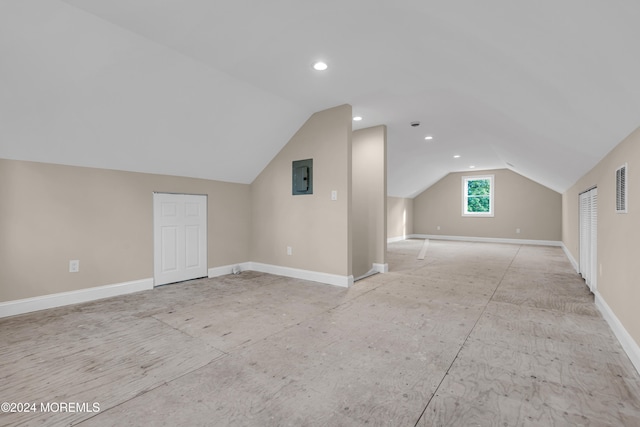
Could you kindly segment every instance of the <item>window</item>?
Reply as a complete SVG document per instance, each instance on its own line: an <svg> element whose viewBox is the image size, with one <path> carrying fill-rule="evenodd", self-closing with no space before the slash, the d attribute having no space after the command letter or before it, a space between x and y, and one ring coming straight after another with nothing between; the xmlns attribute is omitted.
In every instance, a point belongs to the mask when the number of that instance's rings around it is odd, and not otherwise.
<svg viewBox="0 0 640 427"><path fill-rule="evenodd" d="M625 164L616 170L616 213L627 213L627 165Z"/></svg>
<svg viewBox="0 0 640 427"><path fill-rule="evenodd" d="M494 217L494 175L488 175L486 176L466 176L462 178L463 206L462 216L475 216Z"/></svg>

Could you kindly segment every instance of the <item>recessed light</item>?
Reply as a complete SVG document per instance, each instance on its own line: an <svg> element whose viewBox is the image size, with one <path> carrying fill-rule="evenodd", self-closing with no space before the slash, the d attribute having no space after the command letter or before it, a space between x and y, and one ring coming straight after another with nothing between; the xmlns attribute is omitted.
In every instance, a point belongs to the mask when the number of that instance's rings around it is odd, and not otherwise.
<svg viewBox="0 0 640 427"><path fill-rule="evenodd" d="M329 66L325 63L321 61L319 61L313 64L313 68L318 71L323 71L327 69L328 67Z"/></svg>
<svg viewBox="0 0 640 427"><path fill-rule="evenodd" d="M432 140L433 138L433 136L427 136L426 135L425 140Z"/></svg>
<svg viewBox="0 0 640 427"><path fill-rule="evenodd" d="M457 158L455 159L462 157L459 155L454 155L453 158Z"/></svg>
<svg viewBox="0 0 640 427"><path fill-rule="evenodd" d="M475 167L476 166L472 165L468 167L471 169L474 169Z"/></svg>
<svg viewBox="0 0 640 427"><path fill-rule="evenodd" d="M359 116L355 116L354 118L353 116L353 121L361 121L362 119L363 118Z"/></svg>

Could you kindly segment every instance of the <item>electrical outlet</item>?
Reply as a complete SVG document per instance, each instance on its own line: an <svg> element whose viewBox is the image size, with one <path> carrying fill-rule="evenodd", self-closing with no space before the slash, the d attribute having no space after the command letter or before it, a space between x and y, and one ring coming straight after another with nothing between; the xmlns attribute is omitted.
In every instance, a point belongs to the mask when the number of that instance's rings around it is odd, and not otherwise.
<svg viewBox="0 0 640 427"><path fill-rule="evenodd" d="M288 246L287 247L287 255L291 256L292 254L292 247Z"/></svg>
<svg viewBox="0 0 640 427"><path fill-rule="evenodd" d="M516 228L516 234L520 234L521 231L520 228Z"/></svg>
<svg viewBox="0 0 640 427"><path fill-rule="evenodd" d="M438 232L441 228L440 226L437 226L437 227Z"/></svg>
<svg viewBox="0 0 640 427"><path fill-rule="evenodd" d="M70 260L69 263L69 272L74 273L80 272L79 271L79 260Z"/></svg>
<svg viewBox="0 0 640 427"><path fill-rule="evenodd" d="M331 200L333 201L337 201L338 197L337 192L336 190L332 190L331 193Z"/></svg>

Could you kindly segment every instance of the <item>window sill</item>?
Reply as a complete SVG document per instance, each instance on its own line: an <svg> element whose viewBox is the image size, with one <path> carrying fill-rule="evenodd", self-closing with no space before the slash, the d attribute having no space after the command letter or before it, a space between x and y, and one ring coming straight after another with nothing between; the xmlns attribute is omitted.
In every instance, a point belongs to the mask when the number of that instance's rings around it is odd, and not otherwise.
<svg viewBox="0 0 640 427"><path fill-rule="evenodd" d="M462 217L469 217L471 218L476 217L481 218L494 217L494 214L492 213L470 213L468 214L463 212Z"/></svg>

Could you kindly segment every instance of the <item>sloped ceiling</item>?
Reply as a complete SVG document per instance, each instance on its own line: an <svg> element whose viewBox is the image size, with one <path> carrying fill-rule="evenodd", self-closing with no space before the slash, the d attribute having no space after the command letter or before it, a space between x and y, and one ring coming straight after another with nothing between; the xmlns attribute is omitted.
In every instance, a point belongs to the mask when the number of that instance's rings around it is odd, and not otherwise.
<svg viewBox="0 0 640 427"><path fill-rule="evenodd" d="M0 8L0 157L195 177L250 183L313 112L346 103L364 120L354 123L354 129L383 124L388 126L388 194L412 198L451 171L508 168L562 193L640 124L640 3L635 0L594 1L580 0L517 2L506 0L470 1L416 1L326 0L319 2L292 0L254 1L152 0L2 0ZM330 69L319 74L310 67L318 59L326 60ZM410 127L411 121L421 121L420 127Z"/></svg>

